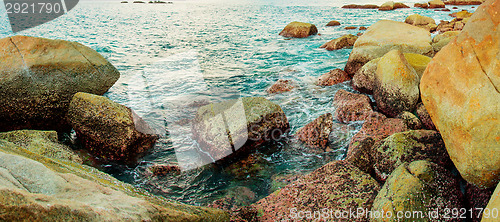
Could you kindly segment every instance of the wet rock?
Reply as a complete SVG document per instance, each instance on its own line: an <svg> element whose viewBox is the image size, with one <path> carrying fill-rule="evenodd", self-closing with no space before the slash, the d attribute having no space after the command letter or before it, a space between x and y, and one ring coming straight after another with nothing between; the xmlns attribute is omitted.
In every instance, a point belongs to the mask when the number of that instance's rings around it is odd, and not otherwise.
<svg viewBox="0 0 500 222"><path fill-rule="evenodd" d="M342 6L342 8L347 9L378 9L379 7L379 6L371 4L362 5L352 4L348 4L350 5L346 5Z"/></svg>
<svg viewBox="0 0 500 222"><path fill-rule="evenodd" d="M0 202L0 210L2 214L2 220L11 221L115 221L123 220L138 221L194 221L198 220L225 221L229 219L227 214L219 210L209 208L192 206L170 202L162 197L154 196L142 190L120 181L91 167L55 158L48 158L29 151L12 143L0 140Z"/></svg>
<svg viewBox="0 0 500 222"><path fill-rule="evenodd" d="M296 134L296 137L301 141L312 147L324 149L327 147L329 134L331 133L333 121L332 113L327 113L320 116L316 119L305 126L299 129Z"/></svg>
<svg viewBox="0 0 500 222"><path fill-rule="evenodd" d="M340 69L336 69L329 71L330 72L324 74L318 78L318 82L317 85L324 86L330 86L347 81L351 80L347 73Z"/></svg>
<svg viewBox="0 0 500 222"><path fill-rule="evenodd" d="M435 164L424 160L420 160L410 163L405 163L399 166L389 177L374 201L372 211L378 211L391 212L393 216L400 212L422 212L423 215L432 215L432 211L436 209L452 208L460 209L464 205L460 202L461 198L459 186L449 171ZM457 219L447 219L438 215L435 220L432 218L428 221L460 221ZM404 220L420 220L421 218L419 214L412 214ZM384 221L383 218L378 218L371 221ZM391 221L397 221L394 216Z"/></svg>
<svg viewBox="0 0 500 222"><path fill-rule="evenodd" d="M342 148L348 145L353 135L353 131L356 129L353 126L334 122L332 127L332 131L329 136L328 140L329 142L330 150L336 150L340 148Z"/></svg>
<svg viewBox="0 0 500 222"><path fill-rule="evenodd" d="M391 50L397 49L404 53L413 53L425 55L431 55L435 52L430 44L431 40L430 33L425 30L405 23L386 20L382 20L369 27L367 31L363 35L359 37L354 46L344 70L350 75L354 75L363 65L372 60L381 57Z"/></svg>
<svg viewBox="0 0 500 222"><path fill-rule="evenodd" d="M500 4L495 1L487 1L478 8L462 32L437 54L429 64L424 74L420 85L422 100L434 123L441 133L445 142L449 154L462 177L470 183L482 188L495 186L500 180L500 151L499 147L500 139L500 92L500 70L498 66L500 61L498 57L500 46L500 19L496 14L500 9Z"/></svg>
<svg viewBox="0 0 500 222"><path fill-rule="evenodd" d="M343 35L343 36L336 39L334 39L322 45L320 48L324 48L331 51L332 50L336 50L344 48L352 47L356 41L358 37L351 34L346 34L348 35Z"/></svg>
<svg viewBox="0 0 500 222"><path fill-rule="evenodd" d="M482 218L481 222L493 222L498 221L498 214L496 214L500 208L500 183L496 188L492 195L488 204L486 208L483 212Z"/></svg>
<svg viewBox="0 0 500 222"><path fill-rule="evenodd" d="M437 26L434 19L430 18L431 17L423 16L418 14L414 14L409 16L405 19L405 23L416 26L422 28L423 28L431 32L436 30Z"/></svg>
<svg viewBox="0 0 500 222"><path fill-rule="evenodd" d="M445 3L442 2L444 1L438 0L433 0L428 2L429 6L429 8L445 8Z"/></svg>
<svg viewBox="0 0 500 222"><path fill-rule="evenodd" d="M284 37L304 38L318 33L318 31L315 25L309 23L297 22L295 21L290 23L278 34Z"/></svg>
<svg viewBox="0 0 500 222"><path fill-rule="evenodd" d="M273 140L278 142L283 134L287 134L289 129L288 121L283 111L280 106L262 97L246 97L244 98L206 105L198 109L193 126L193 131L194 137L200 145L201 149L210 156L205 158L217 161L222 159L229 160L253 151L259 145Z"/></svg>
<svg viewBox="0 0 500 222"><path fill-rule="evenodd" d="M412 113L405 111L403 111L396 117L403 120L410 129L415 130L422 129L423 125L419 118Z"/></svg>
<svg viewBox="0 0 500 222"><path fill-rule="evenodd" d="M335 119L342 123L347 123L353 121L358 121L365 120L367 117L373 110L370 104L370 100L368 96L362 94L352 93L346 91L342 89L337 91L334 97L333 104L336 108L335 113Z"/></svg>
<svg viewBox="0 0 500 222"><path fill-rule="evenodd" d="M358 208L371 209L372 201L380 187L372 177L345 161L333 161L292 183L277 191L253 205L259 212L261 221L280 221L284 219L302 220L307 218L298 218L298 215L291 215L291 209L297 209L296 213L300 211L310 211L311 213L326 208L333 211L355 210ZM366 221L367 217L360 217L354 221Z"/></svg>
<svg viewBox="0 0 500 222"><path fill-rule="evenodd" d="M413 130L405 132L396 133L375 144L372 148L372 159L377 177L380 181L385 181L387 178L397 167L406 162L412 162L418 160L426 160L437 164L444 167L452 166L451 160L450 160L441 137L437 131L425 130Z"/></svg>
<svg viewBox="0 0 500 222"><path fill-rule="evenodd" d="M410 130L403 120L395 118L388 118L384 115L380 113L376 112L372 112L366 119L362 126L361 130L353 137L351 141L350 146L356 142L364 139L370 137L376 142L377 142L395 133L402 132Z"/></svg>
<svg viewBox="0 0 500 222"><path fill-rule="evenodd" d="M153 165L148 167L148 171L154 176L164 176L170 174L179 174L181 171L180 167L176 165L170 164L155 164Z"/></svg>
<svg viewBox="0 0 500 222"><path fill-rule="evenodd" d="M435 125L434 124L425 107L423 104L424 103L419 103L417 106L416 112L418 117L421 121L425 129L432 130L437 130Z"/></svg>
<svg viewBox="0 0 500 222"><path fill-rule="evenodd" d="M333 20L329 22L326 26L339 26L342 24L340 22Z"/></svg>
<svg viewBox="0 0 500 222"><path fill-rule="evenodd" d="M20 129L36 129L65 131L70 129L64 117L68 109L69 104L73 95L78 92L85 92L102 95L117 81L120 75L116 68L97 52L79 43L66 41L24 36L13 36L0 39L0 59L1 63L0 68L0 102L0 131L8 131Z"/></svg>
<svg viewBox="0 0 500 222"><path fill-rule="evenodd" d="M449 0L444 3L447 5L481 5L486 0Z"/></svg>
<svg viewBox="0 0 500 222"><path fill-rule="evenodd" d="M26 130L19 130L17 131L13 131L0 133L0 140L4 140L15 144L22 147L31 152L50 158L56 158L70 161L78 163L83 163L82 158L79 156L68 147L59 143L58 136L56 131L48 131Z"/></svg>
<svg viewBox="0 0 500 222"><path fill-rule="evenodd" d="M482 189L475 186L467 183L465 187L465 198L467 202L469 208L476 209L483 209L487 207L488 203L491 198L493 194L494 189L493 188L487 189ZM472 210L472 216L471 218L473 222L480 222L482 217L482 213L478 210L474 210L473 212Z"/></svg>
<svg viewBox="0 0 500 222"><path fill-rule="evenodd" d="M378 62L381 58L377 58L370 61L364 65L357 71L353 77L352 82L353 88L361 92L369 94L373 94L374 84L375 73L377 68Z"/></svg>
<svg viewBox="0 0 500 222"><path fill-rule="evenodd" d="M112 101L104 97L81 92L74 95L69 108L67 118L72 127L76 132L78 138L88 152L104 161L110 161L128 164L134 164L138 157L139 157L153 147L158 137L149 127L146 123L129 108Z"/></svg>
<svg viewBox="0 0 500 222"><path fill-rule="evenodd" d="M266 172L264 171L269 170L268 166L270 165L268 160L266 160L262 154L258 153L253 153L245 157L240 159L236 162L229 165L224 168L225 171L229 173L235 178L239 180L244 180L249 178L253 178L260 177L264 176Z"/></svg>
<svg viewBox="0 0 500 222"><path fill-rule="evenodd" d="M391 117L397 116L402 111L414 111L420 96L418 85L420 77L407 61L404 55L399 50L392 50L382 57L379 61L377 66L377 70L375 74L375 83L374 98L379 109L385 114Z"/></svg>
<svg viewBox="0 0 500 222"><path fill-rule="evenodd" d="M275 83L271 86L271 87L267 89L267 92L271 94L287 92L292 90L296 87L295 86L292 80L286 80L280 79Z"/></svg>

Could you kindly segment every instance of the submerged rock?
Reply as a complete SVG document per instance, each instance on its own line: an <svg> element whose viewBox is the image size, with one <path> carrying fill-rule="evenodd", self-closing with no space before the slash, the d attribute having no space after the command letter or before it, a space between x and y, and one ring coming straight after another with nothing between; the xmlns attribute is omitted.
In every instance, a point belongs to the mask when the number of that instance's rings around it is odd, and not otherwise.
<svg viewBox="0 0 500 222"><path fill-rule="evenodd" d="M431 40L430 33L425 30L405 23L386 20L382 20L369 27L367 31L363 35L359 37L355 43L344 70L350 75L354 75L363 65L372 60L381 57L391 50L397 49L404 53L415 53L425 55L431 55L435 52L430 44Z"/></svg>
<svg viewBox="0 0 500 222"><path fill-rule="evenodd" d="M335 20L333 20L329 22L326 26L340 26L341 24L341 23Z"/></svg>
<svg viewBox="0 0 500 222"><path fill-rule="evenodd" d="M271 94L287 92L293 90L295 87L292 81L293 80L286 80L280 79L275 83L271 86L271 87L267 89L267 92Z"/></svg>
<svg viewBox="0 0 500 222"><path fill-rule="evenodd" d="M128 164L134 164L138 157L139 157L153 147L158 137L149 127L146 123L129 108L112 101L104 97L85 93L76 93L73 98L70 105L67 117L68 121L76 132L78 138L87 150L93 155L105 161L111 161Z"/></svg>
<svg viewBox="0 0 500 222"><path fill-rule="evenodd" d="M461 193L459 185L453 177L450 172L436 164L423 160L419 160L411 163L405 163L401 165L390 175L374 201L372 211L380 211L389 212L393 216L389 221L398 221L396 216L398 212L413 212L408 217L404 217L407 221L426 219L430 221L461 221L456 218L445 218L438 214L434 217L428 218L427 215L433 215L433 210L446 208L451 209L460 209L464 206L461 202ZM372 219L371 221L388 221L381 217Z"/></svg>
<svg viewBox="0 0 500 222"><path fill-rule="evenodd" d="M333 104L336 108L335 113L335 117L339 122L343 123L347 123L353 121L361 121L366 119L370 114L373 110L370 104L370 100L368 96L362 94L352 93L346 91L342 89L337 91L334 97Z"/></svg>
<svg viewBox="0 0 500 222"><path fill-rule="evenodd" d="M329 71L330 72L324 74L318 78L318 82L317 84L321 86L330 86L347 81L351 80L350 79L349 75L347 73L340 69L336 69Z"/></svg>
<svg viewBox="0 0 500 222"><path fill-rule="evenodd" d="M0 39L0 59L1 63L0 68L0 131L9 131L19 129L36 129L64 131L69 129L65 116L73 95L78 92L85 92L102 95L117 81L120 75L116 68L97 52L79 43L66 41L24 36L14 36Z"/></svg>
<svg viewBox="0 0 500 222"><path fill-rule="evenodd" d="M336 50L344 48L352 47L356 41L358 37L351 34L346 34L348 35L343 35L343 36L336 39L334 39L320 46L320 48L324 48L331 51L332 50Z"/></svg>
<svg viewBox="0 0 500 222"><path fill-rule="evenodd" d="M155 164L153 165L148 167L148 171L154 176L164 176L170 174L179 174L181 171L180 167L176 165L172 164Z"/></svg>
<svg viewBox="0 0 500 222"><path fill-rule="evenodd" d="M309 23L297 22L295 21L290 23L278 34L285 37L304 38L318 33L318 31L315 25Z"/></svg>
<svg viewBox="0 0 500 222"><path fill-rule="evenodd" d="M497 13L500 9L498 2L490 0L481 5L470 19L463 31L437 54L429 64L424 74L420 85L422 100L434 123L442 135L450 156L462 177L470 183L483 188L495 186L500 180L500 90L500 70L498 65L500 61L498 56L500 48L500 18Z"/></svg>
<svg viewBox="0 0 500 222"><path fill-rule="evenodd" d="M327 220L335 220L334 211L355 211L359 208L366 209L370 209L374 198L380 188L377 182L372 177L345 161L333 161L277 191L253 205L258 210L261 221L280 221L285 219L298 221L308 219L304 214L298 214L299 211L308 211L312 214L316 211L320 211L325 208L333 212ZM357 218L352 219L349 221L367 221L366 214Z"/></svg>
<svg viewBox="0 0 500 222"><path fill-rule="evenodd" d="M25 130L20 130L14 131L0 133L0 140L3 140L11 142L28 150L31 152L50 158L54 158L66 160L78 163L83 163L82 159L74 152L68 147L59 143L58 140L58 136L56 131L47 131Z"/></svg>
<svg viewBox="0 0 500 222"><path fill-rule="evenodd" d="M320 116L316 119L298 130L296 135L299 140L304 142L308 145L317 148L326 149L328 143L328 139L332 129L333 122L333 118L331 113L327 113Z"/></svg>
<svg viewBox="0 0 500 222"><path fill-rule="evenodd" d="M375 74L375 81L374 98L379 109L385 114L391 117L397 116L401 111L408 111L412 112L415 109L420 96L419 89L419 77L415 70L410 65L403 54L397 50L392 50L382 57L379 61L377 66L377 70Z"/></svg>
<svg viewBox="0 0 500 222"><path fill-rule="evenodd" d="M246 154L256 148L256 146L265 142L281 140L281 136L288 133L289 128L289 124L284 112L280 106L262 97L245 97L245 98L210 104L199 108L193 123L193 134L203 152L208 154L207 158L212 162L224 159L229 160L238 155Z"/></svg>
<svg viewBox="0 0 500 222"><path fill-rule="evenodd" d="M0 140L0 207L1 216L2 220L11 221L117 221L125 220L136 221L228 221L228 215L222 211L210 208L192 206L170 202L162 197L154 196L130 185L119 181L111 176L101 172L91 167L60 159L47 158L29 151L12 143Z"/></svg>

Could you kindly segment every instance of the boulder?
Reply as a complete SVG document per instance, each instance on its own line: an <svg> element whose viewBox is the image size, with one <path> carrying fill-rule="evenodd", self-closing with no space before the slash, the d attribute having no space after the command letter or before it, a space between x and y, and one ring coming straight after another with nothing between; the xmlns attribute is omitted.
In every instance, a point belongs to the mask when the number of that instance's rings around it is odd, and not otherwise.
<svg viewBox="0 0 500 222"><path fill-rule="evenodd" d="M379 180L385 181L390 174L398 167L405 162L412 162L418 160L425 160L436 163L441 166L452 166L451 160L450 160L441 137L437 131L425 130L412 130L407 132L396 133L373 145L371 154L375 172Z"/></svg>
<svg viewBox="0 0 500 222"><path fill-rule="evenodd" d="M420 85L422 100L433 122L442 135L450 156L462 177L470 183L482 188L495 186L500 180L500 91L500 60L498 56L500 47L500 19L496 14L500 9L500 5L495 1L487 1L478 8L462 32L438 53L429 64L422 78Z"/></svg>
<svg viewBox="0 0 500 222"><path fill-rule="evenodd" d="M458 20L463 20L463 19L471 17L473 13L471 13L466 10L462 10L462 11L451 13L453 14L448 14L452 17L454 17Z"/></svg>
<svg viewBox="0 0 500 222"><path fill-rule="evenodd" d="M325 220L335 220L334 211L355 211L359 208L366 209L370 209L374 198L380 188L377 182L372 177L345 161L333 161L305 176L277 191L253 205L259 211L260 221L281 221L285 219L295 221L310 220L314 211L320 211L325 208L332 212L330 216ZM361 216L354 221L368 221L366 215ZM310 213L309 217L303 213L299 214L300 211L304 212L309 211Z"/></svg>
<svg viewBox="0 0 500 222"><path fill-rule="evenodd" d="M73 95L78 92L87 92L102 95L117 81L120 75L116 68L97 52L79 43L66 41L24 36L13 36L0 39L0 62L0 121L0 131L8 131L20 129L39 129L64 131L70 129L64 118Z"/></svg>
<svg viewBox="0 0 500 222"><path fill-rule="evenodd" d="M482 218L481 222L493 222L498 221L498 212L500 208L500 183L496 188L492 195L486 208L483 212Z"/></svg>
<svg viewBox="0 0 500 222"><path fill-rule="evenodd" d="M331 51L332 50L336 50L344 48L352 47L356 41L358 37L351 34L346 34L348 35L343 35L343 36L336 39L334 39L320 46L320 48L324 48Z"/></svg>
<svg viewBox="0 0 500 222"><path fill-rule="evenodd" d="M448 38L458 36L456 35L460 34L460 31L446 31L448 32L441 33L435 36L432 41L433 43L437 43L443 40L448 39Z"/></svg>
<svg viewBox="0 0 500 222"><path fill-rule="evenodd" d="M340 22L333 20L329 22L326 26L339 26L342 24Z"/></svg>
<svg viewBox="0 0 500 222"><path fill-rule="evenodd" d="M454 19L451 21L441 21L436 28L436 31L442 33L450 31L461 31L464 27L466 23L468 20L468 18L466 18L462 20Z"/></svg>
<svg viewBox="0 0 500 222"><path fill-rule="evenodd" d="M394 5L394 9L406 8L410 8L410 7L404 4L405 3L395 2Z"/></svg>
<svg viewBox="0 0 500 222"><path fill-rule="evenodd" d="M465 196L466 202L470 208L475 209L485 209L487 206L492 196L494 190L493 188L487 189L482 189L475 186L471 184L467 183L465 187ZM480 222L481 220L482 214L481 210L475 210L477 211L472 211L471 218L473 222ZM491 215L491 211L490 210L490 215Z"/></svg>
<svg viewBox="0 0 500 222"><path fill-rule="evenodd" d="M460 221L451 217L446 219L439 214L434 214L435 209L460 209L464 205L460 202L461 198L461 193L458 182L453 178L451 173L436 164L424 160L421 160L410 163L405 163L399 166L389 177L381 189L373 203L372 211L382 211L386 214L393 215L392 219L388 221L397 221L398 212L411 212L404 217L405 221L423 220L424 221ZM387 218L378 217L370 221L386 221Z"/></svg>
<svg viewBox="0 0 500 222"><path fill-rule="evenodd" d="M378 62L381 58L377 58L370 61L361 67L354 75L352 80L352 84L354 89L364 93L371 94L373 94L374 86L375 73L377 69Z"/></svg>
<svg viewBox="0 0 500 222"><path fill-rule="evenodd" d="M359 132L353 136L351 140L350 145L351 146L356 142L360 141L368 137L371 137L375 143L395 133L408 131L409 129L403 120L395 118L388 118L384 115L380 113L376 112L372 112L366 119L361 128Z"/></svg>
<svg viewBox="0 0 500 222"><path fill-rule="evenodd" d="M444 3L440 0L433 0L428 2L429 6L429 8L445 8L445 3Z"/></svg>
<svg viewBox="0 0 500 222"><path fill-rule="evenodd" d="M416 72L407 61L404 55L399 50L392 50L382 57L379 61L377 66L377 70L375 74L375 83L374 98L379 109L385 114L391 117L397 116L401 111L408 111L412 112L415 109L420 96L419 91L419 82L420 78Z"/></svg>
<svg viewBox="0 0 500 222"><path fill-rule="evenodd" d="M348 74L342 70L340 69L336 69L329 71L330 72L324 74L318 78L318 82L317 85L324 86L330 86L347 81L351 80Z"/></svg>
<svg viewBox="0 0 500 222"><path fill-rule="evenodd" d="M342 8L347 9L378 9L379 7L379 6L371 4L362 5L352 4L348 4L350 5L346 5L342 6Z"/></svg>
<svg viewBox="0 0 500 222"><path fill-rule="evenodd" d="M397 118L402 119L405 123L410 129L415 130L422 129L423 126L422 123L417 116L416 116L412 113L406 111L402 111L397 117Z"/></svg>
<svg viewBox="0 0 500 222"><path fill-rule="evenodd" d="M415 7L426 9L429 7L428 3L415 3L414 6Z"/></svg>
<svg viewBox="0 0 500 222"><path fill-rule="evenodd" d="M265 142L273 141L279 141L282 135L288 134L289 128L289 124L284 112L280 106L262 97L246 97L244 98L206 105L199 108L194 119L193 127L193 134L203 152L211 162L216 161L230 160L234 157L254 151L255 147Z"/></svg>
<svg viewBox="0 0 500 222"><path fill-rule="evenodd" d="M367 137L363 139L355 142L350 145L348 151L347 155L345 160L353 165L357 167L362 171L371 175L375 175L372 160L372 149L371 149L375 142L373 138Z"/></svg>
<svg viewBox="0 0 500 222"><path fill-rule="evenodd" d="M329 136L332 130L333 118L331 113L327 113L320 116L316 119L298 130L295 136L301 141L312 147L317 148L324 150L326 149L328 142Z"/></svg>
<svg viewBox="0 0 500 222"><path fill-rule="evenodd" d="M394 8L394 4L396 4L392 1L390 1L383 3L378 9L378 10L383 11L387 11L395 9Z"/></svg>
<svg viewBox="0 0 500 222"><path fill-rule="evenodd" d="M417 106L416 113L418 117L421 121L425 129L432 130L437 130L431 118L424 105L422 104L424 103L419 103Z"/></svg>
<svg viewBox="0 0 500 222"><path fill-rule="evenodd" d="M335 119L342 123L347 123L353 121L361 121L366 119L370 114L373 110L370 104L370 100L368 96L362 94L352 93L346 91L340 88L335 95L333 100L333 104L336 108L335 113Z"/></svg>
<svg viewBox="0 0 500 222"><path fill-rule="evenodd" d="M202 220L225 221L229 220L227 214L222 211L210 208L192 206L171 202L162 197L152 195L129 184L124 183L91 167L61 159L45 157L29 151L12 143L0 139L0 192L0 205L1 219L8 221L117 221L125 220L134 221L198 221Z"/></svg>
<svg viewBox="0 0 500 222"><path fill-rule="evenodd" d="M381 57L391 50L397 49L404 53L415 53L425 55L433 55L434 51L430 44L431 40L430 33L425 30L405 23L386 20L382 20L369 27L367 31L361 36L358 39L355 43L344 70L352 76L366 63L373 59Z"/></svg>
<svg viewBox="0 0 500 222"><path fill-rule="evenodd" d="M50 158L55 158L59 159L66 160L78 163L83 163L82 159L70 148L64 145L60 144L58 140L58 136L56 131L48 131L26 130L19 130L13 131L0 133L0 140L4 140L15 144L22 147L31 152Z"/></svg>
<svg viewBox="0 0 500 222"><path fill-rule="evenodd" d="M329 149L327 147L327 150L338 150L340 148L346 147L349 143L352 137L356 131L355 127L352 125L345 124L334 122L332 127L332 131L329 136L328 138L329 144Z"/></svg>
<svg viewBox="0 0 500 222"><path fill-rule="evenodd" d="M414 14L409 16L405 19L405 23L416 26L422 28L423 28L429 31L434 31L437 27L435 20L429 17L420 15L418 14Z"/></svg>
<svg viewBox="0 0 500 222"><path fill-rule="evenodd" d="M305 23L295 21L290 23L278 34L285 37L304 38L318 33L318 31L315 25L309 23Z"/></svg>
<svg viewBox="0 0 500 222"><path fill-rule="evenodd" d="M363 26L359 27L360 32L362 30L367 30L367 28Z"/></svg>
<svg viewBox="0 0 500 222"><path fill-rule="evenodd" d="M447 5L481 5L486 0L449 0L444 3Z"/></svg>
<svg viewBox="0 0 500 222"><path fill-rule="evenodd" d="M432 59L430 57L418 54L412 53L404 53L404 56L407 61L409 64L416 72L419 77L419 81L422 76L428 64Z"/></svg>
<svg viewBox="0 0 500 222"><path fill-rule="evenodd" d="M294 89L295 87L292 80L286 80L280 79L269 88L266 91L271 94L281 93L290 91Z"/></svg>
<svg viewBox="0 0 500 222"><path fill-rule="evenodd" d="M158 137L140 117L128 107L119 104L101 96L81 92L75 94L70 104L67 117L78 138L89 153L101 159L106 162L110 161L128 164L134 164L138 157L142 156L146 152L153 147Z"/></svg>

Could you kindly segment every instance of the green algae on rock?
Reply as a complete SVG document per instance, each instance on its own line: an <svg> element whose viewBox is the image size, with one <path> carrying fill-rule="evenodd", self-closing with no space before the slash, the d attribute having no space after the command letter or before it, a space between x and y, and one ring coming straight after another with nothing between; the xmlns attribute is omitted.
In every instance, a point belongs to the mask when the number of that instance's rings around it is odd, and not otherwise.
<svg viewBox="0 0 500 222"><path fill-rule="evenodd" d="M182 221L225 221L229 219L227 214L219 210L208 208L191 206L168 201L164 198L152 195L130 185L119 181L114 178L91 167L65 160L48 158L32 152L7 141L0 140L0 195L0 218L9 221L23 221L27 220L36 221L42 220L47 221L114 221L121 220Z"/></svg>
<svg viewBox="0 0 500 222"><path fill-rule="evenodd" d="M71 148L61 144L58 141L58 136L56 131L48 131L26 130L19 130L13 131L0 133L0 140L5 140L11 142L28 150L34 153L45 156L49 158L54 158L63 159L79 163L83 162L81 157L71 150Z"/></svg>
<svg viewBox="0 0 500 222"><path fill-rule="evenodd" d="M79 43L67 41L24 36L13 36L0 39L0 62L0 110L0 131L8 131L20 129L38 129L63 131L69 129L65 116L73 95L78 92L85 92L102 95L117 81L120 75L116 68L97 52Z"/></svg>
<svg viewBox="0 0 500 222"><path fill-rule="evenodd" d="M76 132L77 136L87 150L93 155L106 161L114 161L129 164L133 164L137 158L153 147L158 137L149 127L146 123L129 108L112 101L104 97L81 92L74 95L70 105L67 117L68 121Z"/></svg>

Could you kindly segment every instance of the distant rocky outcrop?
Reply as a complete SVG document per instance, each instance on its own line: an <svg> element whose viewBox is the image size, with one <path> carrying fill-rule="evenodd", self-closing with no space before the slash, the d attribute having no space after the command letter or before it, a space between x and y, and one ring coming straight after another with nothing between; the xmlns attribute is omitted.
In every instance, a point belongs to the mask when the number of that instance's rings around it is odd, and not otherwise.
<svg viewBox="0 0 500 222"><path fill-rule="evenodd" d="M449 5L479 5L485 2L485 0L449 0L444 2L446 3L444 4Z"/></svg>
<svg viewBox="0 0 500 222"><path fill-rule="evenodd" d="M285 37L304 38L318 33L318 31L315 25L309 23L305 23L295 21L290 23L278 34Z"/></svg>
<svg viewBox="0 0 500 222"><path fill-rule="evenodd" d="M70 129L64 117L68 109L69 104L74 94L78 92L85 92L102 95L117 81L120 75L116 68L97 52L79 43L67 41L24 36L14 36L0 39L0 59L1 63L0 68L0 114L0 131L9 131L19 129L38 129L64 131Z"/></svg>
<svg viewBox="0 0 500 222"><path fill-rule="evenodd" d="M500 62L498 56L500 48L500 18L498 14L500 7L499 1L489 0L479 7L460 34L437 53L424 72L420 85L422 100L434 123L442 135L450 156L462 177L471 183L479 187L494 187L500 180L500 151L499 147L500 131L500 70L498 66Z"/></svg>
<svg viewBox="0 0 500 222"><path fill-rule="evenodd" d="M352 4L348 4L350 5L346 5L342 6L342 8L347 9L378 9L379 7L379 6L371 4L362 5Z"/></svg>
<svg viewBox="0 0 500 222"><path fill-rule="evenodd" d="M377 9L381 11L387 11L402 8L410 8L410 7L402 3L390 1L384 3Z"/></svg>
<svg viewBox="0 0 500 222"><path fill-rule="evenodd" d="M438 0L431 0L433 1L429 1L428 4L429 5L428 8L445 8L445 3L442 2L444 1Z"/></svg>
<svg viewBox="0 0 500 222"><path fill-rule="evenodd" d="M336 50L344 48L352 47L356 41L358 37L351 34L346 34L348 35L343 35L343 36L336 39L334 39L320 46L320 48L324 48L331 51L332 50Z"/></svg>

